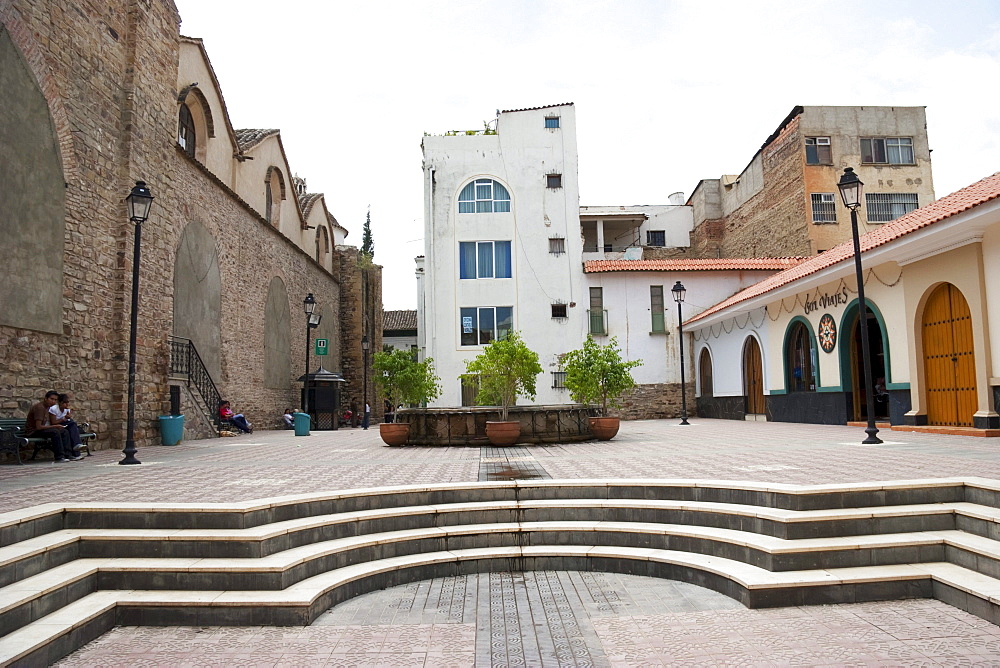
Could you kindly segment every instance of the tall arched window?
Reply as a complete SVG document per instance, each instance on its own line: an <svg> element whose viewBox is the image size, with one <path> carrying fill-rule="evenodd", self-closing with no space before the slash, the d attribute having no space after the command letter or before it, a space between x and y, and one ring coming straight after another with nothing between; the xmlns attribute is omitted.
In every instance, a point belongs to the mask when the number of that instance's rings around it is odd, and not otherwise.
<svg viewBox="0 0 1000 668"><path fill-rule="evenodd" d="M714 389L713 386L713 377L712 360L708 348L703 348L700 354L699 363L699 380L701 396L713 396Z"/></svg>
<svg viewBox="0 0 1000 668"><path fill-rule="evenodd" d="M477 213L510 212L510 196L508 191L502 184L490 179L477 179L465 186L458 197L459 213Z"/></svg>
<svg viewBox="0 0 1000 668"><path fill-rule="evenodd" d="M791 328L787 340L785 354L787 381L787 388L789 392L816 391L816 354L810 331L803 322L795 322Z"/></svg>
<svg viewBox="0 0 1000 668"><path fill-rule="evenodd" d="M326 227L321 225L317 227L316 236L316 252L315 259L320 265L325 267L327 257L330 251L329 240L329 236Z"/></svg>
<svg viewBox="0 0 1000 668"><path fill-rule="evenodd" d="M268 168L265 183L265 217L272 226L278 227L280 222L281 200L285 200L285 186L283 176L281 172L277 167L272 166Z"/></svg>
<svg viewBox="0 0 1000 668"><path fill-rule="evenodd" d="M187 104L181 104L180 108L179 119L178 144L182 147L188 156L194 158L196 155L197 135L195 127L195 123L190 110Z"/></svg>

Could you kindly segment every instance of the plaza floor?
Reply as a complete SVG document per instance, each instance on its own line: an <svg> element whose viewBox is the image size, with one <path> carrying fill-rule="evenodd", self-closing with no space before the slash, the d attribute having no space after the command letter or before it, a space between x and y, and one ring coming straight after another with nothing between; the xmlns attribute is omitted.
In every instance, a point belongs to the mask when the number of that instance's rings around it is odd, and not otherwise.
<svg viewBox="0 0 1000 668"><path fill-rule="evenodd" d="M374 592L336 606L306 628L117 628L59 662L66 666L515 666L800 665L1000 665L1000 628L935 600L750 610L720 594L683 583L612 574L544 571L531 573L493 573L431 580ZM347 429L298 437L287 431L262 431L243 438L222 438L147 448L138 453L142 466L119 467L120 452L103 450L79 463L33 462L26 466L0 465L0 508L11 510L45 502L118 501L209 502L241 501L288 494L377 486L478 480L508 459L511 468L529 471L534 478L689 478L810 484L971 476L1000 479L1000 439L882 431L883 445L861 446L862 428L695 419L689 427L671 421L627 421L613 442L531 446L505 451L474 447L384 447L376 430Z"/></svg>

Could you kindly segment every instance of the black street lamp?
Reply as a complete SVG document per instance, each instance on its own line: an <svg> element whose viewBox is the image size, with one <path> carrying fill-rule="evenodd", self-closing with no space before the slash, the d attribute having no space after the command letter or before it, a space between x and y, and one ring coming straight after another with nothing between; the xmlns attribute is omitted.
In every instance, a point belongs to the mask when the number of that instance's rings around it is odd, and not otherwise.
<svg viewBox="0 0 1000 668"><path fill-rule="evenodd" d="M862 444L876 444L884 442L877 436L878 430L875 424L875 414L868 325L868 306L865 296L857 216L857 210L861 204L861 200L863 183L854 172L853 168L847 167L838 184L845 206L850 210L854 251L854 258L859 304L859 326L861 333L867 416L867 427L865 431L868 435Z"/></svg>
<svg viewBox="0 0 1000 668"><path fill-rule="evenodd" d="M686 294L686 289L680 281L677 281L671 290L672 296L677 304L678 314L681 382L682 396L682 417L680 425L690 425L687 419L686 400L686 391L685 372L684 351L683 328L682 307Z"/></svg>
<svg viewBox="0 0 1000 668"><path fill-rule="evenodd" d="M129 219L134 225L134 246L132 274L132 286L130 320L129 359L128 377L126 441L123 451L125 457L118 463L123 465L142 464L135 456L137 451L134 438L135 422L135 388L137 325L139 290L139 273L141 249L141 226L147 219L154 198L144 181L138 181L126 198Z"/></svg>
<svg viewBox="0 0 1000 668"><path fill-rule="evenodd" d="M365 415L368 411L364 409L368 406L367 384L368 364L369 340L366 333L362 338L361 344L363 352L363 399L362 414Z"/></svg>
<svg viewBox="0 0 1000 668"><path fill-rule="evenodd" d="M311 330L319 326L322 316L314 312L316 307L316 301L312 293L308 293L306 297L303 301L303 309L306 316L306 334L307 332L306 347L305 376L303 377L304 385L303 412L309 415L309 367L311 340Z"/></svg>

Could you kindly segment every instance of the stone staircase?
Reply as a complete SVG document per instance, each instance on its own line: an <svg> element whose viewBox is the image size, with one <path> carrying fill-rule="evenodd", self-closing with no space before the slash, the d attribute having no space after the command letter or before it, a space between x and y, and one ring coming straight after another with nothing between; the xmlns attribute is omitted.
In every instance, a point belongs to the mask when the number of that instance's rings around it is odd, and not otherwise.
<svg viewBox="0 0 1000 668"><path fill-rule="evenodd" d="M49 504L0 515L0 666L51 664L117 625L307 625L330 606L369 591L430 578L489 571L564 570L610 571L680 580L711 588L753 607L801 605L934 597L997 624L1000 617L1000 481L971 478L801 487L790 485L680 480L539 480L383 488L283 497L233 504Z"/></svg>

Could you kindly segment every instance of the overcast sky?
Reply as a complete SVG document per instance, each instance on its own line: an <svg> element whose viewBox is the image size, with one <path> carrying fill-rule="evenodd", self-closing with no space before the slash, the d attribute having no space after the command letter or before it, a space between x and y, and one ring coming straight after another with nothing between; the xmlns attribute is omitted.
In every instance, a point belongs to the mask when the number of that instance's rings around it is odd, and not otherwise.
<svg viewBox="0 0 1000 668"><path fill-rule="evenodd" d="M423 253L422 134L481 128L498 110L571 102L576 104L581 205L664 204L671 192L690 193L700 179L739 172L795 105L926 105L936 196L946 195L1000 169L1000 0L795 2L532 0L505 1L249 0L175 0L182 17L181 34L203 38L236 128L279 128L292 171L307 179L310 192L325 192L329 209L350 233L346 242L360 246L366 211L370 204L376 261L384 266L383 302L386 309L416 308L413 258Z"/></svg>

